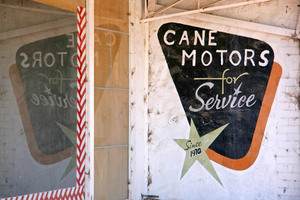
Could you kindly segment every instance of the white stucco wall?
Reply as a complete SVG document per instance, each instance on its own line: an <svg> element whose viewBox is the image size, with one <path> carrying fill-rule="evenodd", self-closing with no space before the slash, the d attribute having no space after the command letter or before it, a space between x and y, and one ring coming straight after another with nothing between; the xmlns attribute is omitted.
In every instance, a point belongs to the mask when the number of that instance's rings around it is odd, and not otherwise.
<svg viewBox="0 0 300 200"><path fill-rule="evenodd" d="M131 116L131 138L135 138L136 142L131 142L132 151L130 169L140 169L139 175L131 170L130 180L131 198L136 199L140 193L157 195L162 199L282 199L300 199L300 158L299 81L300 70L299 45L299 40L289 37L272 34L264 33L259 30L249 30L219 23L206 22L196 15L192 18L184 16L151 22L146 24L132 23L133 30L137 30L136 35L141 39L146 36L145 43L149 49L140 47L138 55L143 55L143 52L148 52L148 56L139 58L140 63L147 62L146 67L136 66L137 61L131 61L131 90L135 92L134 88L139 88L138 93L131 93L131 103L140 102L139 107L131 107L131 113L143 112L143 116L140 122L137 116ZM227 168L212 161L214 167L223 183L223 187L217 182L199 162L194 164L180 181L181 172L185 157L185 152L172 139L178 139L189 138L189 126L183 109L156 34L160 26L169 22L175 22L196 27L204 28L252 38L266 42L272 47L275 56L274 61L282 66L283 71L266 127L258 157L252 166L245 170L239 171ZM270 8L276 8L278 14L282 24L291 29L295 29L298 16L297 7L297 1L274 1L266 6L262 5L258 7L252 6L247 9L247 14L243 13L241 19L251 18L251 13L255 13L258 8L260 13L265 13L262 19L256 18L256 22L279 26L278 21L274 22L274 18ZM238 18L239 10L226 10L219 13L228 16ZM134 126L136 124L147 126L147 131L142 129L136 130ZM138 81L138 77L148 78L148 85ZM146 156L134 156L139 152L148 152ZM292 13L287 14L282 9L287 9L292 8ZM149 24L149 30L145 28L146 34L141 29L142 25L146 28ZM135 190L138 183L144 185L139 187L140 190ZM143 180L147 176L147 187ZM285 2L290 7L284 7Z"/></svg>

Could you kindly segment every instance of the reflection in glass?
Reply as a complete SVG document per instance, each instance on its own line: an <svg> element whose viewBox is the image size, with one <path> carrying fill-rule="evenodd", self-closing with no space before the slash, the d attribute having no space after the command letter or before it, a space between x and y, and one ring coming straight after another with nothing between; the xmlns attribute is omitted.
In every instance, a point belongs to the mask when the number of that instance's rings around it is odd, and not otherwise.
<svg viewBox="0 0 300 200"><path fill-rule="evenodd" d="M76 14L64 11L27 0L23 1L2 1L0 12L0 61L0 169L0 198L17 196L76 186L76 87L76 62L77 58L76 51Z"/></svg>

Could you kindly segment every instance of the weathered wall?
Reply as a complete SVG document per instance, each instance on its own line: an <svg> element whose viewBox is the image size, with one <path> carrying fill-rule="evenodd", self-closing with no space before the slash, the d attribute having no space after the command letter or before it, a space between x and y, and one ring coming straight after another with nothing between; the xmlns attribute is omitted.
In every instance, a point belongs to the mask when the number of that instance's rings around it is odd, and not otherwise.
<svg viewBox="0 0 300 200"><path fill-rule="evenodd" d="M149 23L149 68L138 73L141 77L149 70L148 79L149 99L144 99L148 104L148 141L144 143L142 137L143 131L135 132L135 124L131 124L132 132L141 137L141 144L145 144L144 149L148 150L148 161L138 160L134 162L147 163L138 166L144 167L148 182L148 191L139 192L157 195L162 199L296 199L300 199L300 158L299 153L300 147L299 137L300 133L299 114L299 77L300 73L299 66L299 40L288 37L260 32L260 30L254 31L226 26L219 23L210 23L203 21L195 15L192 20L186 17L171 18L167 20L159 20ZM181 171L184 164L185 152L177 145L173 139L188 139L190 126L187 120L178 95L170 74L167 64L157 37L157 32L160 26L169 22L175 22L187 25L219 31L260 40L267 43L272 47L275 56L274 61L281 65L283 71L265 130L259 154L253 165L244 170L232 170L215 162L211 162L223 183L222 187L201 164L197 161L189 170L182 179L180 179ZM272 8L278 11L277 17L281 19L282 27L295 28L298 16L297 1L274 1L266 6L262 5L245 8L248 12L244 13L242 9L226 10L219 12L225 16L238 18L239 12L243 13L243 18L252 18L257 9L265 15L256 17L256 22L280 26L278 21L274 22ZM134 70L130 79L133 81L137 75ZM133 84L141 84L132 82L132 88L138 87ZM137 95L132 95L133 99L137 99ZM130 66L133 71L137 66ZM135 117L131 122L137 123ZM137 148L138 144L130 143ZM138 109L132 108L133 112ZM289 3L286 8L285 3Z"/></svg>

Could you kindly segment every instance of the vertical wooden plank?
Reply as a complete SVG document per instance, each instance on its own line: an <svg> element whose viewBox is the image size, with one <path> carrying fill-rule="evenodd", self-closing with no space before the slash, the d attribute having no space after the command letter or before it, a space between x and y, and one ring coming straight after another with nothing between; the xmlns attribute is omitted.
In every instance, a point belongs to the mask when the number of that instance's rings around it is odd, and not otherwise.
<svg viewBox="0 0 300 200"><path fill-rule="evenodd" d="M128 0L112 0L108 1L102 0L96 0L95 3L95 57L95 96L94 100L95 104L95 157L95 199L126 199L128 195L128 137L129 115L129 98L128 81L129 77L128 66L129 59L128 26Z"/></svg>
<svg viewBox="0 0 300 200"><path fill-rule="evenodd" d="M95 117L97 121L95 124L95 146L102 146L100 147L106 146L127 145L128 143L128 90L123 91L113 90L95 90Z"/></svg>
<svg viewBox="0 0 300 200"><path fill-rule="evenodd" d="M149 65L148 61L149 51L149 23L139 23L143 15L143 2L130 0L130 22L133 24L129 26L130 56L130 132L129 138L130 142L129 163L130 170L129 171L129 199L141 199L141 193L147 194L148 190L147 182L148 172L148 102L149 88L148 84L149 74ZM146 0L142 1L146 3Z"/></svg>
<svg viewBox="0 0 300 200"><path fill-rule="evenodd" d="M128 75L129 77L128 70L128 56L123 55L129 55L128 48L129 44L128 43L128 34L119 33L111 31L96 29L95 32L95 86L98 87L128 88Z"/></svg>
<svg viewBox="0 0 300 200"><path fill-rule="evenodd" d="M109 29L122 32L128 32L128 1L120 0L109 0L111 1L96 0L95 3L95 26L107 29Z"/></svg>
<svg viewBox="0 0 300 200"><path fill-rule="evenodd" d="M116 88L128 88L129 76L129 72L128 74L129 68L129 56L123 56L125 55L129 55L129 39L128 35L116 33L115 33L110 37L112 37L112 41L120 42L120 45L113 45L112 48L112 52L117 52L115 58L112 63L112 86Z"/></svg>
<svg viewBox="0 0 300 200"><path fill-rule="evenodd" d="M128 171L128 151L126 147L122 147L120 148L111 148L99 149L95 150L95 199L99 200L114 199L127 199L127 173L123 173Z"/></svg>
<svg viewBox="0 0 300 200"><path fill-rule="evenodd" d="M87 87L87 120L88 122L87 127L88 131L87 138L87 152L86 159L90 162L86 162L86 171L89 173L86 173L86 180L85 195L86 193L85 199L94 199L94 142L94 0L89 0L86 2L87 10L87 64L88 62L87 73L88 78Z"/></svg>
<svg viewBox="0 0 300 200"><path fill-rule="evenodd" d="M100 29L95 29L95 61L94 59L95 65L95 86L98 87L111 87L111 65L112 59L111 54L116 54L116 52L112 52L111 46L110 42L109 31L99 30Z"/></svg>

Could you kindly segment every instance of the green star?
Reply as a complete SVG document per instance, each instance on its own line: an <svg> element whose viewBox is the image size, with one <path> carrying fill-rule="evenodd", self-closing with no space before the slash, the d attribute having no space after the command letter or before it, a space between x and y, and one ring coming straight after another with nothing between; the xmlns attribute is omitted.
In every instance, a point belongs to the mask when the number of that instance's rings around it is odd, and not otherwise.
<svg viewBox="0 0 300 200"><path fill-rule="evenodd" d="M76 147L77 143L77 135L76 131L73 130L63 125L58 122L55 123L60 127L60 128L63 132L65 134L75 147ZM77 153L75 150L70 160L68 165L63 174L61 178L61 180L71 172L72 170L76 165L76 161L77 157L76 158Z"/></svg>
<svg viewBox="0 0 300 200"><path fill-rule="evenodd" d="M186 155L181 175L181 180L183 177L195 162L197 160L201 163L212 176L222 185L222 183L217 174L209 158L206 153L207 148L210 146L219 135L229 124L229 123L213 131L212 131L201 137L199 135L192 119L191 120L191 127L190 132L189 139L174 139L174 140L180 147L186 151Z"/></svg>

